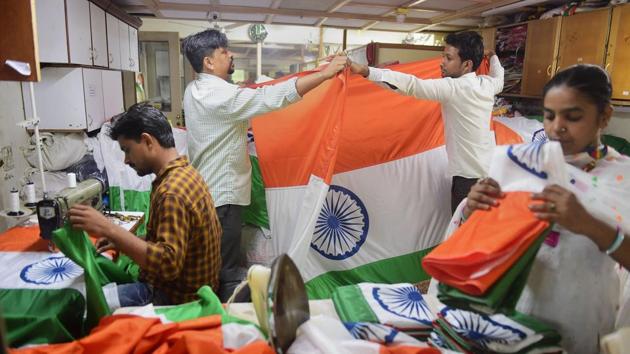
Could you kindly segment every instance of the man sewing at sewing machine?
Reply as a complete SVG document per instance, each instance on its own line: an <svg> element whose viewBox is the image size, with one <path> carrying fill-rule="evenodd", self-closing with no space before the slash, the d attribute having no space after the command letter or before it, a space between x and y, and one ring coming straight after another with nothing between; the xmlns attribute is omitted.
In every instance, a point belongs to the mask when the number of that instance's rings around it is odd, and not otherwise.
<svg viewBox="0 0 630 354"><path fill-rule="evenodd" d="M114 248L132 258L140 267L140 282L118 285L118 293L121 306L141 306L150 303L157 305L179 304L196 299L196 291L203 285L210 285L216 292L219 284L219 271L221 266L220 247L221 228L209 190L203 179L189 163L185 156L178 156L170 124L162 113L150 105L141 103L133 106L114 121L109 132L110 137L118 142L125 155L125 163L134 169L141 176L153 173L157 176L152 184L146 239L142 239L114 224L98 211L89 206L77 205L70 210L69 216L73 226L100 238L96 245L99 252Z"/></svg>

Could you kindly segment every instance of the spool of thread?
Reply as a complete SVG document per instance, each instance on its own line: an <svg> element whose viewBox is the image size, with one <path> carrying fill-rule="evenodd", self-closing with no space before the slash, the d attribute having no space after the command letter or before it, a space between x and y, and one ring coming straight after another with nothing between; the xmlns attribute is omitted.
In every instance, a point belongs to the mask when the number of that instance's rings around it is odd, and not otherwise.
<svg viewBox="0 0 630 354"><path fill-rule="evenodd" d="M32 207L36 206L36 202L35 186L33 182L28 182L26 185L26 204L24 204L28 207Z"/></svg>
<svg viewBox="0 0 630 354"><path fill-rule="evenodd" d="M68 187L73 188L77 187L76 186L76 174L74 173L68 173L67 176L67 181Z"/></svg>
<svg viewBox="0 0 630 354"><path fill-rule="evenodd" d="M9 210L7 214L11 216L15 216L23 214L23 213L20 209L20 204L19 193L17 189L13 188L10 192L10 197Z"/></svg>

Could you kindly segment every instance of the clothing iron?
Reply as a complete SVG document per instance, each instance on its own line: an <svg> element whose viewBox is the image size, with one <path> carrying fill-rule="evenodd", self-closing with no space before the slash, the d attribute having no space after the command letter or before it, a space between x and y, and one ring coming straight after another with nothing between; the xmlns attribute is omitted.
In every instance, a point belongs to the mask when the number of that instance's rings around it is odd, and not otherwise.
<svg viewBox="0 0 630 354"><path fill-rule="evenodd" d="M83 204L91 206L98 210L102 209L103 205L102 200L102 195L104 191L104 183L100 180L96 178L89 178L75 185L77 187L69 187L62 190L55 196L51 198L46 197L37 203L36 209L40 230L40 237L47 240L51 241L53 231L63 226L67 218L68 212L74 205Z"/></svg>
<svg viewBox="0 0 630 354"><path fill-rule="evenodd" d="M299 326L310 318L308 298L303 280L295 264L288 255L282 254L276 258L272 264L271 269L256 265L251 267L248 272L247 278L255 311L262 331L268 335L271 344L277 354L285 354L296 337L296 333Z"/></svg>

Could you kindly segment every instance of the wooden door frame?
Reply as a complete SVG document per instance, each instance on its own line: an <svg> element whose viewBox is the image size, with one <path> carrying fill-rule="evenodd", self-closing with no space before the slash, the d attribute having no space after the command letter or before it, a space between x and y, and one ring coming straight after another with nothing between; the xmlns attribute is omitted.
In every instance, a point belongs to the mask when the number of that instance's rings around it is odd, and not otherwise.
<svg viewBox="0 0 630 354"><path fill-rule="evenodd" d="M182 105L181 84L181 79L179 69L180 45L179 35L178 32L152 32L138 31L138 46L142 41L151 42L168 42L169 50L169 64L170 80L171 102L171 112L164 112L171 123L175 125L181 120Z"/></svg>

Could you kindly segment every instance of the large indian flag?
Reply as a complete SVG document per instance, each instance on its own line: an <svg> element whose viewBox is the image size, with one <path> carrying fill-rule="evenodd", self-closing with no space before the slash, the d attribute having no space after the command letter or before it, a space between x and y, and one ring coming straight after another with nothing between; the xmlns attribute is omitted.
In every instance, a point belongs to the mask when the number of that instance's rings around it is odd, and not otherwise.
<svg viewBox="0 0 630 354"><path fill-rule="evenodd" d="M447 157L444 146L440 104L404 96L379 86L361 77L345 73L321 85L309 93L299 103L255 119L253 125L259 162L264 182L271 229L276 253L288 252L296 262L307 283L310 297L329 297L332 290L340 285L364 282L417 282L428 278L420 264L422 256L440 241L450 217L450 179L446 172ZM394 70L409 72L424 78L439 77L439 58L410 64L395 66Z"/></svg>
<svg viewBox="0 0 630 354"><path fill-rule="evenodd" d="M84 269L61 252L49 252L47 241L39 238L39 228L36 226L11 228L0 237L0 282L0 312L6 323L9 344L14 347L29 344L63 342L82 336L88 328L92 319L97 320L94 306L97 299L91 299L94 286L88 283L96 281L93 276L89 279L84 273ZM115 284L101 288L101 283L97 283L97 287L105 307L119 307Z"/></svg>

